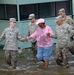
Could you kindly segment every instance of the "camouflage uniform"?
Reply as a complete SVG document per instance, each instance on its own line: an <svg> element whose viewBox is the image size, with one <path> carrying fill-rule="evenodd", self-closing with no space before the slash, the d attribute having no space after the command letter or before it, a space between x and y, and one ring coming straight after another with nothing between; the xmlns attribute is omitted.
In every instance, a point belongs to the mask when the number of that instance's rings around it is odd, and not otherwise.
<svg viewBox="0 0 74 75"><path fill-rule="evenodd" d="M74 34L70 34L70 38L68 43L69 49L70 51L74 51L74 38L73 40ZM67 16L64 18L63 17L63 21L74 27L74 23L71 17ZM73 53L74 55L74 52Z"/></svg>
<svg viewBox="0 0 74 75"><path fill-rule="evenodd" d="M70 25L74 26L74 23L71 17L67 16L66 15L65 9L63 8L60 9L58 14L61 16L62 16L63 21L69 24Z"/></svg>
<svg viewBox="0 0 74 75"><path fill-rule="evenodd" d="M35 23L31 23L31 21L28 26L28 32L27 36L29 36L34 33L38 26L35 21ZM30 42L31 40L31 45L33 53L33 56L36 57L37 49L37 43L36 39L31 39Z"/></svg>
<svg viewBox="0 0 74 75"><path fill-rule="evenodd" d="M67 23L72 26L74 26L74 23L71 17L67 16L64 18L63 17L63 21Z"/></svg>
<svg viewBox="0 0 74 75"><path fill-rule="evenodd" d="M68 63L67 55L68 51L67 53L68 49L68 42L70 37L69 34L74 33L74 30L72 30L72 26L68 25L67 23L63 23L63 25L59 26L57 24L56 31L57 42L56 45L56 60L59 59L61 63L62 61L63 63L63 65L67 65ZM59 63L59 65L60 65L60 64Z"/></svg>
<svg viewBox="0 0 74 75"><path fill-rule="evenodd" d="M16 68L17 64L18 52L18 40L23 41L24 41L24 38L22 38L20 33L19 29L15 27L15 28L12 29L12 31L9 27L5 29L2 34L0 38L0 42L1 41L5 39L6 39L6 41L5 45L3 49L5 50L5 59L8 65L14 67L12 68Z"/></svg>

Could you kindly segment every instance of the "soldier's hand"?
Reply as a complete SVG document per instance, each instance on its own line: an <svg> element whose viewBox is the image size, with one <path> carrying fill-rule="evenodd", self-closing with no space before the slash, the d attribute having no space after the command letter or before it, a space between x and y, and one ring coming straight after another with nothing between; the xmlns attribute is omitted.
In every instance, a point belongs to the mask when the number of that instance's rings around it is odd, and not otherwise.
<svg viewBox="0 0 74 75"><path fill-rule="evenodd" d="M25 37L25 41L28 41L27 37L26 39Z"/></svg>

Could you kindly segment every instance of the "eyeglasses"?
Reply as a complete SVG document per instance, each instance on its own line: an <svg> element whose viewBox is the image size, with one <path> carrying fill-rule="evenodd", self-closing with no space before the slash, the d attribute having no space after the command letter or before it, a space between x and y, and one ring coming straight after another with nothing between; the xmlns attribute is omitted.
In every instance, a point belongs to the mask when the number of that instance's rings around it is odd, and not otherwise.
<svg viewBox="0 0 74 75"><path fill-rule="evenodd" d="M14 23L15 23L17 22L12 22ZM11 22L13 21L9 21Z"/></svg>
<svg viewBox="0 0 74 75"><path fill-rule="evenodd" d="M12 23L17 23L15 22L14 22Z"/></svg>

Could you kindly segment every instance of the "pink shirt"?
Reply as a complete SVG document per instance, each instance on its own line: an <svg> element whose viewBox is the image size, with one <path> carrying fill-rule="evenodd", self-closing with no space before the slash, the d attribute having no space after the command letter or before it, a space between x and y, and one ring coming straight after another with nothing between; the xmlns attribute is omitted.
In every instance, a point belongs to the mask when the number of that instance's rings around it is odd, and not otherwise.
<svg viewBox="0 0 74 75"><path fill-rule="evenodd" d="M36 38L37 40L37 46L41 47L45 47L52 46L53 45L52 38L48 36L47 35L48 31L52 36L53 34L53 33L52 29L48 26L47 26L43 29L42 30L39 26L37 29L29 38L30 39Z"/></svg>

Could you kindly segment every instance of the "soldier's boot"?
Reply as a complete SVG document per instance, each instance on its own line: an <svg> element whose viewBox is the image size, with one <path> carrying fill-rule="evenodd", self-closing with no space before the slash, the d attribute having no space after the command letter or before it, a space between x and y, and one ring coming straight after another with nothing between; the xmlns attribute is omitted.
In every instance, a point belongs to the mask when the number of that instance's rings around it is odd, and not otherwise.
<svg viewBox="0 0 74 75"><path fill-rule="evenodd" d="M12 65L13 69L16 69L17 66L17 62L13 62Z"/></svg>
<svg viewBox="0 0 74 75"><path fill-rule="evenodd" d="M57 65L62 66L62 60L60 59L56 59L56 61Z"/></svg>
<svg viewBox="0 0 74 75"><path fill-rule="evenodd" d="M68 61L69 60L65 59L63 61L63 68L68 68L69 66Z"/></svg>
<svg viewBox="0 0 74 75"><path fill-rule="evenodd" d="M17 59L12 59L11 62L13 70L14 69L16 69L17 65Z"/></svg>
<svg viewBox="0 0 74 75"><path fill-rule="evenodd" d="M8 69L12 69L13 68L11 62L12 61L6 61L6 62L8 66L7 67Z"/></svg>
<svg viewBox="0 0 74 75"><path fill-rule="evenodd" d="M36 58L37 50L36 50L34 51L33 52L33 57Z"/></svg>
<svg viewBox="0 0 74 75"><path fill-rule="evenodd" d="M11 65L11 61L6 61L6 62L10 67Z"/></svg>

